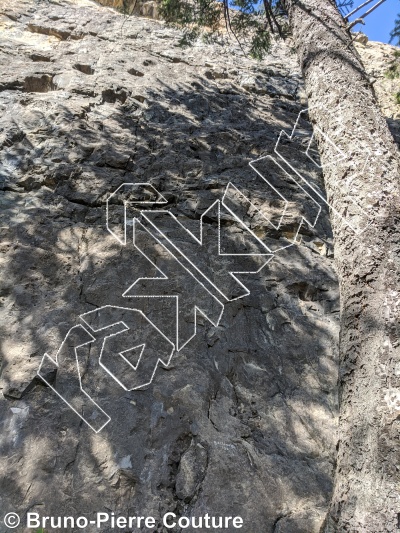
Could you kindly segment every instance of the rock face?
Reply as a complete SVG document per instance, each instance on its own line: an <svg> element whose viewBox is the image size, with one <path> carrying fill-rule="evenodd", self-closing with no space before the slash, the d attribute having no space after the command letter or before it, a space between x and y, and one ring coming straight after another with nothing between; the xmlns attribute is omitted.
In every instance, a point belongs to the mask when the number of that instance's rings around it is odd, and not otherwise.
<svg viewBox="0 0 400 533"><path fill-rule="evenodd" d="M191 49L179 46L179 33L160 22L125 16L86 0L64 0L48 2L1 2L0 155L2 266L1 288L2 370L0 492L0 511L94 518L96 512L155 517L156 527L137 527L134 531L169 531L161 522L166 511L181 516L242 516L244 532L309 533L320 531L332 486L337 406L336 381L339 300L327 206L322 202L319 212L305 191L287 177L294 172L273 150L281 130L290 133L303 104L302 83L294 55L281 43L260 63L244 58L234 42L198 43ZM192 340L174 354L167 368L160 364L150 384L126 391L100 363L102 342L117 329L96 330L94 341L71 352L79 344L70 329L79 336L94 330L80 316L108 306L140 309L167 337L176 318L172 298L125 298L136 279L161 276L156 267L168 270L169 278L163 284L141 279L135 294L179 295L181 337ZM300 120L300 150L283 135L277 150L317 190L324 190L317 165L304 153L312 134L306 119ZM240 276L243 286L225 274L229 260L217 253L219 235L226 254L258 252L263 242L275 256L258 274ZM197 272L205 272L215 289L222 280L229 295L204 309L202 287L166 249L165 236L193 259ZM96 434L84 420L87 403L77 386L77 363L83 388L100 406L87 420L96 428L102 410L112 419ZM48 386L36 375L45 352L54 359L64 339L64 351L58 352L58 365L43 370ZM202 221L206 251L176 221L198 235ZM247 272L260 269L260 256L246 257ZM133 184L126 195L107 200L121 185ZM124 200L129 208L126 245L121 244L124 234ZM145 232L159 226L163 247ZM119 345L116 335L113 365L119 352L140 346ZM68 394L77 414L51 389ZM136 247L131 240L133 216L138 217ZM272 154L282 167L267 158L249 167L249 161ZM122 230L119 242L106 228L107 212L109 228ZM312 224L302 223L296 245L291 246L302 216ZM218 316L223 299L223 315L212 324L205 318ZM195 324L192 301L202 309ZM131 364L139 364L139 350L133 351ZM130 368L120 373L121 382L133 373ZM175 215L155 214L157 208ZM165 203L157 206L157 191ZM279 196L264 179L276 185ZM91 524L84 531L99 531ZM237 259L241 271L246 260ZM106 523L100 531L112 531ZM318 153L309 152L318 163Z"/></svg>
<svg viewBox="0 0 400 533"><path fill-rule="evenodd" d="M156 19L158 18L158 8L156 0L97 0L97 3L101 5L113 8L125 14L130 15L137 15L151 18Z"/></svg>
<svg viewBox="0 0 400 533"><path fill-rule="evenodd" d="M392 66L399 63L399 58L395 56L395 52L399 50L397 47L377 42L370 41L364 44L356 43L356 47L364 63L365 69L373 84L378 101L384 115L387 119L388 124L395 139L398 144L400 143L400 127L399 123L400 115L400 104L396 99L396 95L399 91L400 82L398 77L391 78L388 74Z"/></svg>
<svg viewBox="0 0 400 533"><path fill-rule="evenodd" d="M370 41L364 44L356 42L356 47L363 61L366 71L371 77L383 114L387 117L393 119L400 119L400 104L396 103L395 95L399 88L399 78L392 79L387 75L392 64L397 62L395 52L400 50L397 47L382 43Z"/></svg>

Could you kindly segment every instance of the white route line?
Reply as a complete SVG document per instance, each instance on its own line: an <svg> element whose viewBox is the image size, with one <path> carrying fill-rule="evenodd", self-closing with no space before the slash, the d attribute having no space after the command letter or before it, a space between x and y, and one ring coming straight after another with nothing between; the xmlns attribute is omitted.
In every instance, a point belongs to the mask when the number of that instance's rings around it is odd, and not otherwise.
<svg viewBox="0 0 400 533"><path fill-rule="evenodd" d="M164 196L156 190L154 186L148 183L135 183L130 182L121 184L107 199L106 202L106 225L107 229L120 244L126 245L127 241L127 205L134 203L138 205L155 205L164 204L168 203ZM121 188L125 188L128 186L134 189L141 187L151 188L153 192L157 198L154 200L123 200L124 210L124 236L123 240L110 228L109 217L109 203L111 199L121 192Z"/></svg>
<svg viewBox="0 0 400 533"><path fill-rule="evenodd" d="M151 384L159 364L160 362L164 367L168 367L170 363L176 347L149 318L140 310L133 308L128 308L117 306L106 305L92 311L83 314L79 317L90 329L96 333L104 330L120 323L125 329L104 337L99 358L99 364L124 390L129 391L140 389ZM164 362L162 359L158 358L153 371L150 381L128 389L123 384L107 367L102 361L102 357L107 339L108 339L121 334L131 329L126 323L121 320L117 320L108 324L107 326L96 328L89 324L85 317L89 315L95 315L105 309L116 309L126 311L132 311L140 314L165 340L171 346L171 351L167 357L167 362ZM147 343L143 343L129 348L123 352L117 353L136 371L138 367ZM136 365L132 365L122 354L141 346L143 346L142 350Z"/></svg>
<svg viewBox="0 0 400 533"><path fill-rule="evenodd" d="M229 300L219 287L205 275L203 271L153 222L146 211L141 211L141 216L156 230L158 235L177 251L184 260L182 262L150 231L136 218L133 219L133 245L161 274L156 277L139 277L123 294L123 298L174 298L176 313L176 331L173 336L175 344L139 309L107 305L93 311L80 315L80 319L94 332L102 331L120 323L126 329L104 337L98 363L124 390L135 390L151 384L159 364L168 367L175 351L181 351L197 333L197 313L201 313L213 326L218 326L224 312L224 304L206 286L202 281L203 279L216 290L226 300L231 301L242 298L251 292L234 274L252 274L260 272L279 250L291 246L296 242L303 220L310 226L314 228L321 212L321 206L293 176L286 171L271 154L254 160L249 163L250 167L272 188L285 204L283 211L277 225L267 218L236 186L229 182L225 190L222 201L216 200L200 218L200 239L187 229L171 212L163 210L151 210L155 213L168 214L194 241L203 247L203 218L211 210L217 207L218 215L218 256L270 256L258 270L246 271L231 271L227 272L245 289L246 294ZM102 357L107 339L123 333L131 329L126 323L120 320L98 328L93 328L85 318L89 315L94 315L104 309L115 309L139 313L170 345L171 351L167 357L167 362L158 357L149 382L129 389L110 370L102 361ZM249 203L253 210L277 230L281 227L289 202L265 177L254 165L258 162L270 158L303 192L313 202L318 206L318 213L313 222L302 216L293 242L274 252L246 226L227 204L228 189L232 189ZM83 389L81 379L77 349L96 340L84 326L79 325L70 329L58 351L55 360L46 354L43 357L37 373L46 384L96 433L102 430L111 419ZM194 333L185 343L180 344L179 304L181 296L175 295L129 295L136 284L142 280L168 280L169 278L148 256L136 241L136 231L139 227L143 231L160 246L206 291L220 308L220 313L215 321L206 312L194 304ZM83 329L91 339L74 347L75 358L80 390L108 420L97 430L41 375L42 366L47 358L54 366L59 367L58 356L71 332L79 328ZM123 183L106 199L106 228L121 245L127 245L127 207L131 204L149 204L153 205L166 204L167 200L150 183ZM232 254L221 252L221 204L251 235L266 251L266 253ZM305 152L314 165L322 169L341 161L347 156L334 142L319 129L314 129ZM124 207L123 232L122 240L110 226L109 213L110 201L121 193L130 193L139 188L146 188L149 195L153 194L153 200L128 200L121 198ZM299 113L290 136L282 129L274 148L274 152L296 175L356 233L363 231L355 227L322 196L278 150L280 141L284 136L293 141L301 116L309 110L305 109ZM338 157L324 166L313 159L310 152L316 131L337 151ZM147 345L142 343L117 353L136 372ZM124 353L142 347L136 366L129 362ZM385 400L397 409L398 399L389 398L394 394L394 389L389 389ZM353 179L365 170L369 158L369 154L363 168L348 178L346 185L350 186ZM350 197L349 199L364 215L369 216ZM184 264L189 263L190 267Z"/></svg>
<svg viewBox="0 0 400 533"><path fill-rule="evenodd" d="M347 156L326 134L322 132L320 128L314 127L312 135L305 153L318 168L324 169L345 159ZM303 110L299 114L290 135L288 135L283 129L281 132L275 146L274 151L309 188L338 216L358 235L362 233L369 226L371 222L370 218L367 212L362 209L349 195L347 199L365 216L368 221L362 229L355 226L343 215L330 204L311 183L302 176L297 170L278 150L279 143L283 135L287 137L289 140L293 140L301 117L303 114L308 113L310 109L321 107L316 105ZM316 131L325 138L325 139L337 152L340 155L332 161L323 165L318 165L309 153L310 147ZM365 162L362 169L352 175L352 178L362 173L366 167L366 166L371 154L367 153Z"/></svg>
<svg viewBox="0 0 400 533"><path fill-rule="evenodd" d="M201 268L196 265L181 248L170 239L163 232L148 216L145 211L140 213L146 220L157 232L164 239L199 273L226 301L234 301L250 294L250 292L247 288L234 274L255 274L260 272L272 258L273 255L266 245L248 228L236 217L244 228L263 246L267 253L230 254L221 252L221 230L220 201L216 200L202 215L200 219L200 238L198 238L181 223L175 215L167 211L152 211L152 213L158 213L167 214L195 241L201 246L203 246L203 227L204 229L203 219L216 205L218 212L218 256L230 256L234 257L247 256L269 256L267 260L256 270L233 270L228 272L237 283L245 290L244 294L235 298L228 299L219 287L208 277L204 273ZM190 270L186 267L184 267L198 282L202 284L197 276ZM230 209L228 209L231 214L232 212Z"/></svg>
<svg viewBox="0 0 400 533"><path fill-rule="evenodd" d="M135 280L122 295L124 298L174 298L176 301L176 332L174 333L176 350L180 351L193 339L197 332L197 311L201 313L213 326L217 327L222 317L224 309L224 306L220 300L208 290L202 281L195 277L192 271L190 270L169 251L159 239L136 219L133 219L133 233L134 245L141 254L160 272L161 276L157 277L141 277ZM169 278L148 256L136 243L136 225L140 226L142 231L144 231L164 249L192 278L200 284L203 288L215 301L221 308L217 321L213 321L210 317L208 317L205 311L196 306L194 308L195 312L194 321L194 333L185 343L181 345L179 339L179 300L180 296L170 295L129 295L129 293L140 280L168 280Z"/></svg>
<svg viewBox="0 0 400 533"><path fill-rule="evenodd" d="M77 349L89 344L97 339L85 328L81 325L76 325L71 328L66 335L54 359L46 353L44 355L37 371L37 375L79 416L95 433L98 433L110 422L111 418L93 399L82 387L82 379L80 371L80 367L77 353ZM76 330L84 330L85 332L91 339L74 347L76 368L79 381L79 386L81 391L96 407L107 419L107 420L101 427L97 429L80 413L73 407L65 397L61 395L51 383L47 381L45 377L41 373L42 368L46 360L50 361L54 365L59 369L59 355L72 331Z"/></svg>
<svg viewBox="0 0 400 533"><path fill-rule="evenodd" d="M312 222L303 216L301 216L301 220L297 231L296 236L293 242L295 242L301 226L303 219L310 227L315 227L322 209L320 204L296 181L292 175L288 173L284 167L273 157L271 155L267 155L252 161L249 164L254 171L280 196L286 204L284 210L277 226L276 226L260 212L259 212L262 217L267 221L276 229L280 229L283 219L285 213L289 202L263 175L263 174L254 167L254 163L267 159L271 160L285 173L287 177L299 187L304 193L318 208L318 213L316 217L314 222Z"/></svg>

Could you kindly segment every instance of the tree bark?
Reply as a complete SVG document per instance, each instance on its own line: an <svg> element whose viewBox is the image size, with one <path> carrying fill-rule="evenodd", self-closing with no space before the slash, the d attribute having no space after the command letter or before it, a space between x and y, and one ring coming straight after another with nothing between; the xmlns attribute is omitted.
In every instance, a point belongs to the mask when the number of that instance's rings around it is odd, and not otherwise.
<svg viewBox="0 0 400 533"><path fill-rule="evenodd" d="M334 4L328 0L286 0L290 25L304 76L312 121L320 152L328 201L332 207L331 214L335 243L335 257L340 283L341 306L340 367L339 381L340 401L340 418L337 465L332 501L323 532L391 532L396 530L400 508L400 377L400 197L399 152L379 108L372 88L343 19ZM368 219L368 227L357 234L337 212L361 229ZM346 156L332 165L338 147ZM360 207L366 214L359 215Z"/></svg>

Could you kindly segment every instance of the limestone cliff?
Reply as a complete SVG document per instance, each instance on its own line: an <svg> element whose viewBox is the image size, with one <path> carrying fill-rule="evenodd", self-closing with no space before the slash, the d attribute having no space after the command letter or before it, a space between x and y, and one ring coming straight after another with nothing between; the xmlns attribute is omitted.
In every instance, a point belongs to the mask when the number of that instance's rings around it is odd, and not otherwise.
<svg viewBox="0 0 400 533"><path fill-rule="evenodd" d="M155 19L159 18L158 15L158 8L156 0L97 0L98 4L115 9L124 14L129 15L133 15L142 16Z"/></svg>
<svg viewBox="0 0 400 533"><path fill-rule="evenodd" d="M337 393L338 286L334 271L328 209L322 201L315 225L302 222L296 244L290 247L302 217L314 217L306 192L285 180L279 185L287 201L277 198L260 174L278 180L279 168L253 170L248 162L272 153L280 131L290 133L305 102L296 58L285 44L277 43L261 63L246 58L233 40L184 48L179 45L179 32L158 21L123 14L87 0L69 0L0 2L0 104L2 112L0 129L1 243L1 346L2 368L0 491L0 513L35 511L43 515L92 517L100 511L157 517L156 531L167 531L160 521L166 511L187 516L205 515L242 516L246 533L310 533L319 531L331 492L336 440ZM196 334L165 369L160 365L150 385L127 392L99 367L99 353L108 330L76 353L83 386L112 420L97 434L36 375L45 352L54 358L64 339L81 315L105 306L134 307L133 301L162 329L174 312L169 299L157 306L152 299L128 300L123 296L137 278L154 276L154 267L129 240L123 245L106 229L106 199L124 183L148 183L165 198L164 207L197 236L201 217L207 235L216 236L219 222L229 248L247 250L247 230L273 251L280 250L259 273L240 277L250 294L226 302L221 320L214 326L198 313ZM282 151L307 180L324 190L318 166L283 142ZM190 300L185 271L177 268L161 289L162 296L180 295ZM51 386L77 391L73 365L64 367L59 358L60 368L46 375ZM179 241L192 252L199 269L221 278L210 253L198 253L192 236ZM240 193L220 219L209 207L223 200L229 184ZM124 223L122 203L110 202L108 223L118 226ZM286 206L281 225L272 226L260 215L264 207L277 219ZM144 222L149 205L130 203L131 213ZM168 265L168 254L158 247L157 266ZM302 138L309 139L312 132L306 120L302 120ZM193 314L184 316L182 328L193 329ZM90 525L84 531L99 530Z"/></svg>
<svg viewBox="0 0 400 533"><path fill-rule="evenodd" d="M400 128L399 124L400 114L400 104L396 99L396 95L399 91L400 84L398 77L391 78L387 75L394 63L399 63L399 59L395 57L395 52L398 51L398 47L376 42L369 41L363 44L361 43L356 43L357 49L363 61L366 71L370 76L373 83L377 98L384 116L387 117L389 126L397 142L400 143Z"/></svg>

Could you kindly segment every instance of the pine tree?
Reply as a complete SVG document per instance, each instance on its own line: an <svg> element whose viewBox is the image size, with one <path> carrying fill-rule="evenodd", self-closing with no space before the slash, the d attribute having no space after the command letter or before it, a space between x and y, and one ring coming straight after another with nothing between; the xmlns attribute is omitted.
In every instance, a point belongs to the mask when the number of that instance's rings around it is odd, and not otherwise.
<svg viewBox="0 0 400 533"><path fill-rule="evenodd" d="M394 28L391 33L390 36L390 42L396 41L394 43L400 46L400 14L399 14L396 19Z"/></svg>

